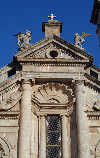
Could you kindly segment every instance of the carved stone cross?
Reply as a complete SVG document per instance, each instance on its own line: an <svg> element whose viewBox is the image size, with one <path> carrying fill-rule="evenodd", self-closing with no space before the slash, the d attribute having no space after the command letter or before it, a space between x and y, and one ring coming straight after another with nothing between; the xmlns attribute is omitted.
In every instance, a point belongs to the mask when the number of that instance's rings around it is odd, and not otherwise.
<svg viewBox="0 0 100 158"><path fill-rule="evenodd" d="M52 13L51 16L48 16L49 19L50 17L53 22L53 18L57 18L56 17L55 15L54 17Z"/></svg>

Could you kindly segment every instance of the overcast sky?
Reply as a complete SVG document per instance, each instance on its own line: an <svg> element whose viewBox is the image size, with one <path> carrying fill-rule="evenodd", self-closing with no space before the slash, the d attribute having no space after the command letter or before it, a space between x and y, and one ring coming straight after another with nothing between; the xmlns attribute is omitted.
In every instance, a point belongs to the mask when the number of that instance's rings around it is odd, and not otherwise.
<svg viewBox="0 0 100 158"><path fill-rule="evenodd" d="M63 26L61 36L63 39L73 44L74 44L74 33L78 33L81 35L82 32L85 32L91 34L91 37L87 37L85 38L85 42L83 43L82 44L85 49L87 53L91 54L94 58L94 62L93 62L96 66L100 67L100 51L98 35L96 33L96 28L97 26L90 23L91 16L94 2L94 0L41 0L1 0L0 3L0 19L1 23L0 28L0 50L0 68L13 61L13 54L16 54L18 51L17 41L17 37L13 35L21 31L25 34L26 30L30 30L33 34L31 35L32 39L30 43L34 44L45 37L45 35L42 31L42 22L47 22L48 20L48 16L52 14L54 14L59 22L63 22Z"/></svg>

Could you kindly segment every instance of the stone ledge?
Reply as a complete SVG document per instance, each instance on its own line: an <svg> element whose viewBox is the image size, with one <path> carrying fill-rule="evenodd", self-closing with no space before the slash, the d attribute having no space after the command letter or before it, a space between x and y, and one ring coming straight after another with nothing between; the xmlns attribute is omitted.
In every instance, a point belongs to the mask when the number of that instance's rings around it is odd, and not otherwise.
<svg viewBox="0 0 100 158"><path fill-rule="evenodd" d="M87 115L87 117L100 117L100 111L85 111Z"/></svg>
<svg viewBox="0 0 100 158"><path fill-rule="evenodd" d="M6 132L10 133L14 133L12 132L17 133L18 132L19 126L12 126L14 127L10 126L9 127L5 126L7 127L1 126L0 129L0 134L1 132L8 133Z"/></svg>

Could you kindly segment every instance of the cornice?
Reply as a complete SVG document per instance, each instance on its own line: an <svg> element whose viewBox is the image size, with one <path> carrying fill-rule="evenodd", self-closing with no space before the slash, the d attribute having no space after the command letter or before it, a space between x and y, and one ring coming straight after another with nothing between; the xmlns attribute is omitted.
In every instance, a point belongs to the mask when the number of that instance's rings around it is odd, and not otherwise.
<svg viewBox="0 0 100 158"><path fill-rule="evenodd" d="M90 86L90 87L95 89L95 88L99 90L100 92L100 81L97 80L97 79L86 73L84 74L85 78L85 84Z"/></svg>
<svg viewBox="0 0 100 158"><path fill-rule="evenodd" d="M80 49L76 47L72 44L68 42L63 39L58 37L59 36L54 35L54 37L53 38L60 42L60 43L65 45L71 49L83 55L84 56L93 60L93 56L85 51Z"/></svg>
<svg viewBox="0 0 100 158"><path fill-rule="evenodd" d="M100 81L97 80L97 79L86 73L85 72L85 76L88 80L92 80L91 81L99 86L100 86Z"/></svg>
<svg viewBox="0 0 100 158"><path fill-rule="evenodd" d="M30 46L28 48L24 49L20 49L18 53L17 53L12 56L16 57L23 56L21 57L25 56L31 52L36 50L44 46L45 43L45 45L51 42L53 38L53 35L51 35L39 41L34 44L30 44Z"/></svg>
<svg viewBox="0 0 100 158"><path fill-rule="evenodd" d="M96 66L93 64L89 67L91 67L97 71L99 71L100 73L100 68Z"/></svg>
<svg viewBox="0 0 100 158"><path fill-rule="evenodd" d="M12 68L16 66L14 62L12 62L6 65L0 69L0 75L1 75L6 72L7 72L12 69Z"/></svg>
<svg viewBox="0 0 100 158"><path fill-rule="evenodd" d="M22 73L22 72L19 73L14 75L7 79L7 80L0 83L0 91L4 90L9 91L9 88L11 90L13 88L17 86L16 82L20 77L21 79Z"/></svg>
<svg viewBox="0 0 100 158"><path fill-rule="evenodd" d="M62 59L56 58L58 59L50 58L44 58L46 59L38 58L34 59L26 58L18 58L17 60L20 64L21 65L29 65L42 66L43 65L48 66L48 64L52 66L56 65L59 66L67 66L65 65L69 66L67 65L72 66L70 65L75 66L77 66L75 65L80 66L80 64L85 66L85 65L89 63L89 60L87 59L79 59L81 60L75 59Z"/></svg>
<svg viewBox="0 0 100 158"><path fill-rule="evenodd" d="M0 119L18 119L20 114L20 112L18 111L0 111Z"/></svg>
<svg viewBox="0 0 100 158"><path fill-rule="evenodd" d="M87 113L88 120L98 120L99 122L100 118L100 111L85 111L86 115Z"/></svg>
<svg viewBox="0 0 100 158"><path fill-rule="evenodd" d="M20 49L20 51L18 53L14 54L14 58L22 57L22 58L35 51L38 49L43 47L49 43L54 42L52 41L57 42L60 44L64 46L68 49L72 51L74 51L75 54L81 57L82 55L84 58L88 58L90 61L91 64L93 61L93 56L88 53L87 52L80 49L76 47L72 44L59 37L55 35L51 35L47 37L38 42L34 43L36 44L32 44L26 49Z"/></svg>

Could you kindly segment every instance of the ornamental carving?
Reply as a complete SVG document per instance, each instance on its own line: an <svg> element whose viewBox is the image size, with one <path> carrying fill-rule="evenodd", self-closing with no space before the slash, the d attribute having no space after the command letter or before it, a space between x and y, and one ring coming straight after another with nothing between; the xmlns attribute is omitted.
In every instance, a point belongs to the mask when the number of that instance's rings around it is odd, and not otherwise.
<svg viewBox="0 0 100 158"><path fill-rule="evenodd" d="M73 101L74 97L74 96L71 89L67 89L69 88L65 85L61 85L60 83L48 83L45 85L43 85L36 90L32 95L32 100L37 102L40 103L56 103L63 104L67 104Z"/></svg>
<svg viewBox="0 0 100 158"><path fill-rule="evenodd" d="M82 80L78 79L80 80L75 80L75 84L77 85L81 85L84 84L84 80Z"/></svg>

